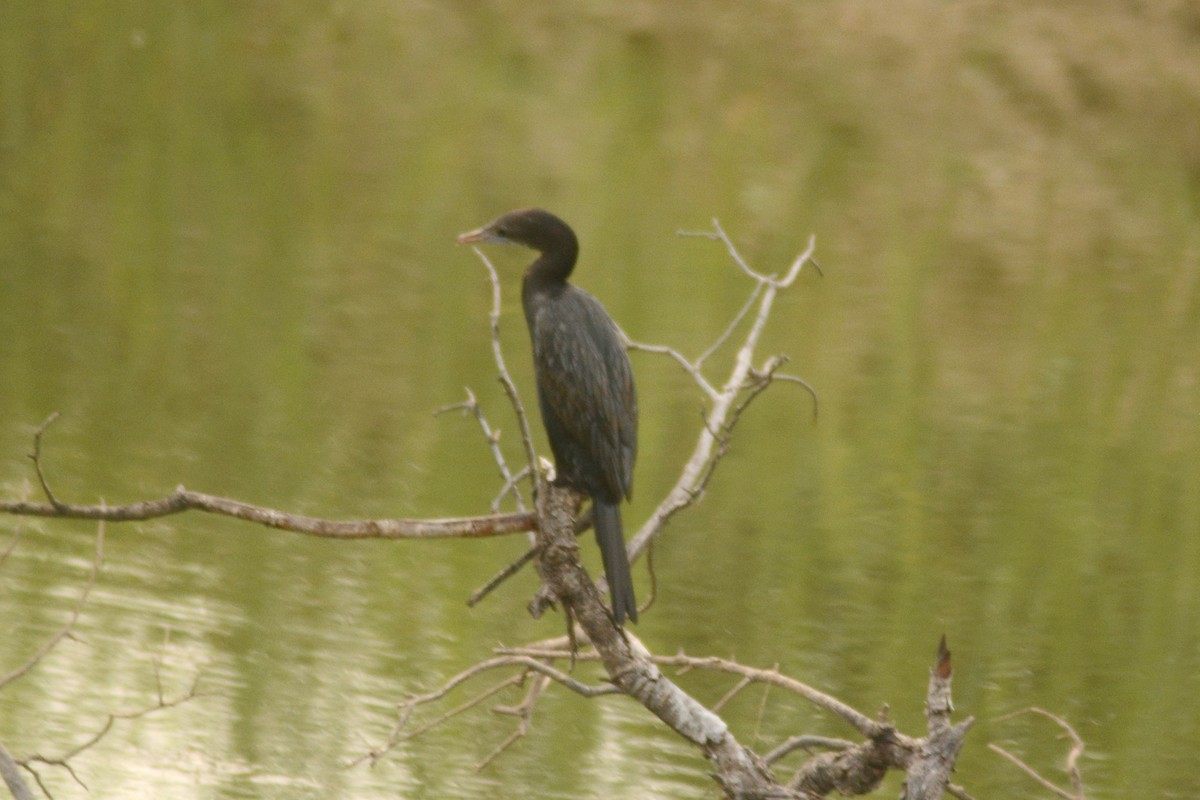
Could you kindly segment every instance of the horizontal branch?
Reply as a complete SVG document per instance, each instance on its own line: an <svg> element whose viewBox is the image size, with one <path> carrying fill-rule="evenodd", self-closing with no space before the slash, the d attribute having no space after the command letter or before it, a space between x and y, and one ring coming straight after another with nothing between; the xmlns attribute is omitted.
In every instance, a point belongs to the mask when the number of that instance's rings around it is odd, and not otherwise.
<svg viewBox="0 0 1200 800"><path fill-rule="evenodd" d="M172 494L162 498L121 505L88 505L57 502L0 501L0 512L16 515L99 520L112 522L143 521L193 510L231 517L273 528L325 538L346 539L380 538L388 539L481 538L531 530L536 522L532 511L472 517L429 519L387 519L333 520L289 513L228 498L200 493L179 486Z"/></svg>

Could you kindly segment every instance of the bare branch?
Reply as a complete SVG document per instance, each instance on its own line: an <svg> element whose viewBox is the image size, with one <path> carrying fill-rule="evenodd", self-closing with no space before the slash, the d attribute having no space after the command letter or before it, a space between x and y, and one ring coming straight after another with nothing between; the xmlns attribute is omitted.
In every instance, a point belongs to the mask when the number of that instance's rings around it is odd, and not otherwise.
<svg viewBox="0 0 1200 800"><path fill-rule="evenodd" d="M502 450L499 446L500 431L492 429L471 389L466 387L467 400L459 403L446 406L434 411L435 416L454 410L461 410L474 416L480 426L504 481L504 485L500 493L493 502L491 510L495 513L499 511L499 504L505 495L511 493L520 512L527 511L524 499L516 484L520 477L528 474L528 467L524 468L517 476L513 475L508 466Z"/></svg>
<svg viewBox="0 0 1200 800"><path fill-rule="evenodd" d="M412 696L398 705L398 718L385 742L378 747L372 749L350 762L349 767L368 760L373 765L402 742L415 738L454 717L478 705L508 687L519 685L523 680L523 674L512 675L489 687L458 706L417 728L406 732L405 727L417 707L440 700L460 685L478 675L503 665L501 659L492 659L475 665L453 677L437 689L427 693Z"/></svg>
<svg viewBox="0 0 1200 800"><path fill-rule="evenodd" d="M0 774L9 790L15 800L35 800L35 797L20 773L20 766L1 742L0 745Z"/></svg>
<svg viewBox="0 0 1200 800"><path fill-rule="evenodd" d="M794 383L800 386L811 396L813 403L813 421L817 422L819 411L819 397L814 387L803 379L797 376L786 374L775 373L772 378L775 380Z"/></svg>
<svg viewBox="0 0 1200 800"><path fill-rule="evenodd" d="M534 558L537 553L537 548L530 548L518 559L506 566L490 579L479 589L472 593L467 602L468 607L474 607L503 582L514 575Z"/></svg>
<svg viewBox="0 0 1200 800"><path fill-rule="evenodd" d="M492 288L492 309L489 316L491 327L491 337L493 356L499 372L499 378L513 406L521 432L527 460L530 470L536 475L537 456L529 423L518 393L509 373L503 355L500 341L501 287L497 271L482 250L472 245L472 250L486 268Z"/></svg>
<svg viewBox="0 0 1200 800"><path fill-rule="evenodd" d="M737 353L729 375L715 396L710 395L712 403L692 453L674 486L630 541L628 548L631 559L635 561L674 514L695 502L715 468L714 458L720 460L725 446L717 432L729 430L731 418L736 418L736 399L745 387L754 385L751 376L754 355L777 294L793 282L803 265L811 261L815 246L815 238L811 236L807 247L795 260L782 281L763 275L750 268L718 222L714 220L714 232L681 234L702 236L722 242L737 266L757 282L753 294L757 307L753 320ZM739 323L755 304L748 302L746 311L740 312L734 322ZM689 364L689 370L699 374L699 369Z"/></svg>
<svg viewBox="0 0 1200 800"><path fill-rule="evenodd" d="M712 709L715 713L721 711L727 703L731 701L746 688L754 682L751 678L744 676L719 699L712 705Z"/></svg>
<svg viewBox="0 0 1200 800"><path fill-rule="evenodd" d="M802 797L800 793L787 789L735 738L724 721L678 687L657 668L646 649L631 631L618 628L600 599L600 593L580 563L572 525L580 503L580 497L569 489L550 485L537 497L539 522L537 531L541 554L537 564L543 582L571 614L594 647L613 685L663 720L671 729L702 750L714 768L715 778L730 797Z"/></svg>
<svg viewBox="0 0 1200 800"><path fill-rule="evenodd" d="M974 722L972 716L956 724L951 724L950 715L953 709L951 697L952 661L944 634L939 642L934 665L931 669L926 702L926 714L928 725L928 734L919 753L906 767L907 777L901 800L926 800L940 798L945 790L967 733Z"/></svg>
<svg viewBox="0 0 1200 800"><path fill-rule="evenodd" d="M35 753L16 762L29 771L46 794L50 795L38 773L33 766L35 763L64 769L80 787L88 788L71 764L71 760L100 743L111 731L117 722L134 720L161 711L179 706L199 696L197 676L187 691L171 699L164 699L160 694L153 704L130 712L110 713L101 727L85 740L60 756L46 756Z"/></svg>
<svg viewBox="0 0 1200 800"><path fill-rule="evenodd" d="M57 518L92 519L112 522L143 521L172 515L192 510L232 517L272 528L326 538L345 539L379 538L386 539L482 538L531 530L536 521L531 511L461 518L424 519L332 520L289 513L228 498L200 493L179 486L173 493L162 498L114 506L59 503L55 505L17 501L0 501L0 513Z"/></svg>
<svg viewBox="0 0 1200 800"><path fill-rule="evenodd" d="M517 473L513 474L497 492L492 502L490 507L493 513L498 513L501 504L506 496L510 494L514 495L518 506L518 511L526 511L524 501L517 488L520 481L530 477L531 473L529 466L524 466Z"/></svg>
<svg viewBox="0 0 1200 800"><path fill-rule="evenodd" d="M811 750L819 748L824 750L837 751L846 750L855 744L847 740L829 737L812 735L797 735L789 738L763 756L763 760L768 764L772 764L798 749Z"/></svg>
<svg viewBox="0 0 1200 800"><path fill-rule="evenodd" d="M587 697L619 693L619 689L611 685L588 685L576 680L567 674L550 666L543 661L526 655L501 655L474 665L454 676L432 691L411 696L399 705L398 719L385 744L373 749L352 763L368 760L374 763L403 742L418 737L451 719L477 706L506 688L522 684L528 672L536 672L563 685L581 695ZM502 680L439 716L411 730L404 731L412 714L418 707L439 701L461 685L484 673L514 667L520 668L519 672Z"/></svg>
<svg viewBox="0 0 1200 800"><path fill-rule="evenodd" d="M959 799L960 800L975 800L975 798L966 791L963 787L953 783L948 783L946 786L946 792Z"/></svg>
<svg viewBox="0 0 1200 800"><path fill-rule="evenodd" d="M807 264L811 264L815 267L819 274L823 275L823 272L813 257L815 250L815 236L810 236L809 240L805 249L793 262L785 276L777 283L781 287L786 287L791 285L795 281L801 270Z"/></svg>
<svg viewBox="0 0 1200 800"><path fill-rule="evenodd" d="M543 675L532 681L529 689L523 701L518 706L499 706L492 708L495 713L517 716L519 720L517 728L483 759L474 766L475 771L481 771L489 765L501 754L526 735L530 729L533 709L552 679Z"/></svg>
<svg viewBox="0 0 1200 800"><path fill-rule="evenodd" d="M677 235L708 238L722 242L726 247L731 258L740 269L757 283L762 284L768 284L772 282L771 278L757 272L751 268L738 251L721 226L717 218L712 218L713 232L691 232L679 231Z"/></svg>
<svg viewBox="0 0 1200 800"><path fill-rule="evenodd" d="M1071 782L1072 790L1067 790L1058 786L1043 776L1015 755L993 743L989 743L989 748L1016 765L1020 769L1048 790L1067 800L1087 800L1078 762L1085 749L1083 740L1069 723L1059 716L1039 707L1031 707L1000 717L1002 721L1023 714L1036 714L1051 720L1061 728L1066 736L1073 742L1068 754L1065 769Z"/></svg>
<svg viewBox="0 0 1200 800"><path fill-rule="evenodd" d="M20 666L0 678L0 688L12 683L26 674L36 666L64 639L73 635L74 629L96 582L103 562L105 528L103 520L98 522L94 554L88 578L72 612L67 622L53 635L42 643L36 652Z"/></svg>
<svg viewBox="0 0 1200 800"><path fill-rule="evenodd" d="M763 283L758 281L745 303L726 328L717 338L695 361L698 368L726 342L751 309L762 291Z"/></svg>
<svg viewBox="0 0 1200 800"><path fill-rule="evenodd" d="M638 342L631 339L622 332L627 349L656 354L667 355L677 361L692 378L702 391L711 399L715 400L718 395L717 391L707 380L703 375L698 365L691 362L677 350L664 345L657 345Z"/></svg>
<svg viewBox="0 0 1200 800"><path fill-rule="evenodd" d="M44 493L52 506L59 508L60 504L51 490L42 468L41 455L41 442L44 432L61 416L59 412L55 411L49 415L37 429L34 434L34 448L29 457L33 462L36 473Z"/></svg>
<svg viewBox="0 0 1200 800"><path fill-rule="evenodd" d="M651 659L658 665L692 669L701 669L735 675L754 682L778 687L804 698L819 708L841 718L865 737L871 739L877 739L894 734L894 726L876 721L827 694L783 674L776 669L762 669L746 666L733 661L716 657L693 657L681 653L671 656L655 656Z"/></svg>
<svg viewBox="0 0 1200 800"><path fill-rule="evenodd" d="M15 549L21 540L24 533L23 525L18 523L14 531L12 536L0 552L0 567L4 564L9 556ZM22 495L22 500L27 500L29 495L29 483L25 480Z"/></svg>

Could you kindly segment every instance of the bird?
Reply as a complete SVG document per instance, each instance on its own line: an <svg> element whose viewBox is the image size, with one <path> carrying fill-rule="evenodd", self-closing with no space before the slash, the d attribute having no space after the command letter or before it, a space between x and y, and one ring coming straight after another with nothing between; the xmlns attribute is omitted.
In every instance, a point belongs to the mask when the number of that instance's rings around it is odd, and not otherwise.
<svg viewBox="0 0 1200 800"><path fill-rule="evenodd" d="M539 408L555 464L555 485L569 487L590 497L593 525L610 591L613 619L619 629L626 619L637 622L637 607L622 528L620 504L631 497L633 468L636 456L638 411L633 373L621 332L601 303L590 293L568 282L579 255L578 239L569 225L554 214L537 207L508 212L481 228L459 235L458 244L507 243L522 245L539 253L523 274L522 305L531 340Z"/></svg>

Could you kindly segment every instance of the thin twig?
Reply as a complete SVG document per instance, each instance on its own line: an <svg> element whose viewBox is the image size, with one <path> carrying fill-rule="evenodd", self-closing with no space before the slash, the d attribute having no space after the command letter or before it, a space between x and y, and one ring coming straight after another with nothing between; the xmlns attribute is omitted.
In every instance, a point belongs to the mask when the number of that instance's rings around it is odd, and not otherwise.
<svg viewBox="0 0 1200 800"><path fill-rule="evenodd" d="M492 290L492 309L489 315L491 327L491 337L493 356L499 371L499 378L514 408L518 421L529 467L536 475L537 456L528 419L516 388L507 369L501 346L499 325L501 313L501 287L497 271L481 249L473 246L472 250L481 261L487 270Z"/></svg>
<svg viewBox="0 0 1200 800"><path fill-rule="evenodd" d="M473 607L481 601L504 581L511 577L532 560L537 553L537 548L530 548L518 559L506 566L490 579L480 588L471 594L467 601L468 607Z"/></svg>
<svg viewBox="0 0 1200 800"><path fill-rule="evenodd" d="M699 367L725 343L753 306L762 291L763 285L760 281L755 286L745 303L726 328L718 337L696 360L696 366Z"/></svg>
<svg viewBox="0 0 1200 800"><path fill-rule="evenodd" d="M473 767L476 772L481 771L491 764L495 759L528 733L531 726L533 709L552 680L546 676L541 676L533 680L524 700L516 706L498 706L492 709L496 713L517 716L519 720L517 727L483 759Z"/></svg>
<svg viewBox="0 0 1200 800"><path fill-rule="evenodd" d="M88 600L90 593L95 585L103 563L105 528L104 521L99 521L97 528L94 555L87 580L67 622L53 635L42 643L36 652L21 665L0 679L0 689L21 678L36 666L64 639L72 636L76 625Z"/></svg>
<svg viewBox="0 0 1200 800"><path fill-rule="evenodd" d="M81 743L59 756L46 756L36 753L19 760L19 764L31 772L45 792L45 786L32 765L36 763L63 768L84 790L88 788L71 764L71 760L100 743L111 731L117 722L134 720L161 711L176 707L198 697L199 676L197 676L187 691L174 698L166 699L159 695L154 704L129 712L110 713L99 729Z"/></svg>
<svg viewBox="0 0 1200 800"><path fill-rule="evenodd" d="M427 702L424 698L416 698L405 703L401 716L401 722L398 723L393 736L389 741L389 750L397 744L419 737L426 732L439 726L448 720L465 712L479 705L508 687L520 685L524 679L523 672L510 676L482 691L434 719L408 732L401 734L400 730L417 704Z"/></svg>
<svg viewBox="0 0 1200 800"><path fill-rule="evenodd" d="M61 416L60 412L56 411L49 415L37 429L34 434L33 444L34 450L29 456L33 462L38 479L45 494L51 505L57 508L61 505L52 491L44 473L41 460L41 441L44 433Z"/></svg>
<svg viewBox="0 0 1200 800"><path fill-rule="evenodd" d="M975 800L975 798L967 792L965 788L953 783L948 783L946 786L946 792L957 798L960 800Z"/></svg>
<svg viewBox="0 0 1200 800"><path fill-rule="evenodd" d="M620 689L610 684L592 685L584 683L534 657L514 654L498 656L479 663L447 680L435 690L413 696L399 705L398 719L385 743L353 761L351 765L366 761L375 763L401 743L413 739L476 706L508 687L521 684L528 672L537 672L585 697L592 697L620 693ZM405 731L408 721L415 709L440 700L456 688L479 675L493 670L520 667L520 673L508 677L434 719L412 730Z"/></svg>
<svg viewBox="0 0 1200 800"><path fill-rule="evenodd" d="M994 743L989 743L988 748L1007 759L1043 787L1066 800L1079 800L1077 795L1061 788L1044 777L1018 757Z"/></svg>
<svg viewBox="0 0 1200 800"><path fill-rule="evenodd" d="M680 667L685 666L695 669L704 669L747 677L756 682L778 687L803 697L814 705L841 718L867 738L876 739L893 728L889 725L875 721L833 697L785 675L775 669L766 670L745 666L729 660L713 657L694 657L678 654L673 656L657 656L653 658L655 664Z"/></svg>
<svg viewBox="0 0 1200 800"><path fill-rule="evenodd" d="M669 356L679 363L686 372L691 376L693 380L708 397L715 400L719 393L705 378L697 365L691 362L680 352L668 346L643 343L624 337L627 349L638 351Z"/></svg>
<svg viewBox="0 0 1200 800"><path fill-rule="evenodd" d="M803 749L810 752L814 749L820 749L830 751L840 751L853 747L854 743L843 739L813 735L797 735L789 738L771 750L762 757L766 763L773 764L796 750Z"/></svg>
<svg viewBox="0 0 1200 800"><path fill-rule="evenodd" d="M529 477L531 473L527 464L512 476L503 484L494 497L490 507L493 513L498 513L504 498L510 494L514 495L520 511L525 511L524 500L518 489L519 482Z"/></svg>
<svg viewBox="0 0 1200 800"><path fill-rule="evenodd" d="M989 743L989 748L1010 761L1045 788L1068 800L1085 800L1085 790L1078 762L1085 749L1085 743L1072 726L1061 717L1040 707L1030 707L1000 717L999 720L1006 720L1024 714L1036 714L1048 719L1058 725L1072 742L1066 761L1065 769L1071 782L1072 791L1061 788L1044 777L1018 757L994 743Z"/></svg>
<svg viewBox="0 0 1200 800"><path fill-rule="evenodd" d="M817 422L819 415L819 397L814 387L806 381L798 376L781 373L774 373L773 380L795 383L805 390L811 396L813 403L813 423Z"/></svg>
<svg viewBox="0 0 1200 800"><path fill-rule="evenodd" d="M755 721L753 732L753 742L757 743L760 738L762 728L762 724L766 713L767 705L767 701L770 694L770 685L764 685ZM775 671L779 671L779 663L777 662L771 667Z"/></svg>
<svg viewBox="0 0 1200 800"><path fill-rule="evenodd" d="M0 565L1 567L19 543L23 535L23 527L18 525L13 534L0 552Z"/></svg>
<svg viewBox="0 0 1200 800"><path fill-rule="evenodd" d="M695 232L689 231L678 231L677 234L681 236L706 238L716 240L723 243L735 264L746 274L759 284L766 284L771 282L769 277L758 273L748 265L724 231L717 218L712 218L713 231L709 232L699 231Z"/></svg>
<svg viewBox="0 0 1200 800"><path fill-rule="evenodd" d="M0 553L0 567L4 564L8 558L18 545L24 534L24 524L18 523L15 527L13 534ZM30 487L27 480L23 482L22 500L28 500Z"/></svg>
<svg viewBox="0 0 1200 800"><path fill-rule="evenodd" d="M739 676L744 679L736 687L739 692L749 682L778 687L804 698L814 705L841 718L848 724L869 739L877 739L888 733L899 737L891 724L874 720L833 697L781 673L777 668L763 669L743 665L731 660L714 657L692 657L680 652L671 656L649 655L649 660L660 666L679 668L681 673L693 670L705 670ZM505 656L544 659L565 660L571 656L567 649L540 647L497 648L497 652ZM578 661L598 661L601 657L594 651L581 651L575 655ZM724 700L736 692L729 692Z"/></svg>
<svg viewBox="0 0 1200 800"><path fill-rule="evenodd" d="M523 496L517 488L516 483L519 478L514 476L508 466L502 450L499 445L501 431L492 429L478 402L476 397L469 387L464 387L467 397L466 401L446 406L434 411L435 416L454 410L461 410L475 417L485 437L504 482L504 488L492 505L492 513L499 512L499 503L506 494L512 493L519 512L527 511ZM527 468L520 474L527 474Z"/></svg>
<svg viewBox="0 0 1200 800"><path fill-rule="evenodd" d="M712 705L711 710L715 712L721 711L726 704L737 696L744 689L753 683L752 677L744 676L717 701Z"/></svg>

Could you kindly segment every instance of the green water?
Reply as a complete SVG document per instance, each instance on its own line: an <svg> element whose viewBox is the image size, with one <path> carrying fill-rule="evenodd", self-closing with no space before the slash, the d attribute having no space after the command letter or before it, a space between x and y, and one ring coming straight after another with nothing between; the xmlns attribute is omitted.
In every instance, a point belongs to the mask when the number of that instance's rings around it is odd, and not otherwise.
<svg viewBox="0 0 1200 800"><path fill-rule="evenodd" d="M1185 3L1151 8L756 2L741 3L433 4L3 3L0 31L0 487L7 498L23 492L33 431L52 410L64 414L45 439L47 473L63 500L117 503L167 494L177 485L322 517L484 514L499 484L473 420L431 412L475 390L515 464L521 452L489 355L486 275L453 236L521 204L549 206L576 226L584 248L578 275L633 337L698 354L722 331L751 288L716 244L674 235L720 221L759 270L781 271L814 233L825 278L808 273L776 305L761 356L782 352L821 396L818 423L802 390L781 385L755 403L700 505L675 519L655 549L659 599L636 630L650 647L773 665L919 734L927 669L943 631L955 655L957 713L976 717L956 778L978 798L1045 796L985 746L997 741L1056 778L1067 749L1047 723L1002 715L1035 704L1070 719L1089 745L1082 766L1091 797L1195 797L1200 791L1191 744L1200 733L1200 20ZM209 798L710 797L704 761L630 701L546 694L528 737L483 773L472 771L514 724L481 709L398 749L374 768L345 766L387 735L396 703L508 645L560 634L561 618L528 619L529 570L473 610L464 598L524 548L522 536L487 542L326 542L191 514L108 528L104 570L72 640L0 694L0 740L17 755L62 753L103 725L107 713L142 708L199 680L201 696L175 709L123 723L74 764L90 795L61 771L42 770L55 796ZM0 674L18 665L69 618L95 547L93 524L4 519L0 537L22 536L0 570ZM642 438L628 527L635 528L672 484L698 432L702 399L672 361L637 353ZM725 711L737 735L763 752L794 732L851 733L778 692L745 694ZM524 252L495 252L505 283L503 339L516 380L531 401L527 345L516 293ZM714 703L730 684L692 674L683 686Z"/></svg>

